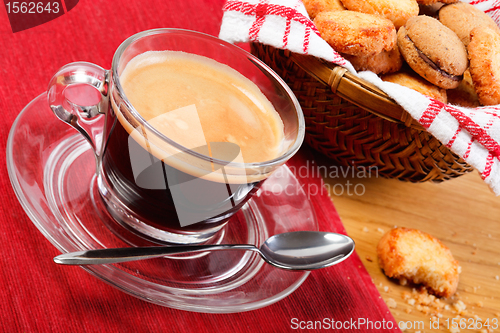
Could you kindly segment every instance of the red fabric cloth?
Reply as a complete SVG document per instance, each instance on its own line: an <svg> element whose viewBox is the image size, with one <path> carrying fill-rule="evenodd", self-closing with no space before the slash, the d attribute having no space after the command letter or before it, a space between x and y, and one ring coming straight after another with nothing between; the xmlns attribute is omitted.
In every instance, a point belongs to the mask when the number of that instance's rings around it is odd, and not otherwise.
<svg viewBox="0 0 500 333"><path fill-rule="evenodd" d="M0 190L2 213L0 217L1 253L0 288L2 295L0 306L0 320L3 332L273 332L302 331L294 328L300 324L305 327L307 321L339 320L350 321L366 318L374 322L391 321L395 322L356 254L337 266L312 272L302 286L287 298L265 308L249 312L232 314L200 314L166 308L140 300L122 292L97 279L79 267L57 266L51 259L60 253L37 229L24 212L11 187L5 161L1 165ZM131 35L144 30L163 27L177 27L200 31L218 36L222 13L223 0L85 1L81 0L70 12L52 21L25 31L13 33L5 10L0 8L0 109L2 117L0 134L2 142L0 154L5 158L5 147L10 127L25 105L45 90L51 77L61 66L74 61L89 61L109 69L115 49L122 41ZM319 221L320 230L346 232L327 194L315 196L312 201ZM290 163L300 166L312 157L305 147ZM320 178L307 178L300 181L322 185ZM351 331L373 331L362 327Z"/></svg>

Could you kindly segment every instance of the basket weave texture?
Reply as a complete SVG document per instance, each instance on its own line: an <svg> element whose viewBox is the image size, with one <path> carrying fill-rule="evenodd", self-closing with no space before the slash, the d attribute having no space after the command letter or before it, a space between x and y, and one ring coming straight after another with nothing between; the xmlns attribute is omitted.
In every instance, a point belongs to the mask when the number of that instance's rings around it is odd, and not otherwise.
<svg viewBox="0 0 500 333"><path fill-rule="evenodd" d="M252 53L262 60L283 78L299 100L304 113L306 124L306 143L331 159L339 166L352 166L375 167L381 176L414 182L432 181L439 182L460 176L474 169L429 133L404 110L379 89L347 72L342 67L325 63L311 56L305 56L254 42L251 46Z"/></svg>

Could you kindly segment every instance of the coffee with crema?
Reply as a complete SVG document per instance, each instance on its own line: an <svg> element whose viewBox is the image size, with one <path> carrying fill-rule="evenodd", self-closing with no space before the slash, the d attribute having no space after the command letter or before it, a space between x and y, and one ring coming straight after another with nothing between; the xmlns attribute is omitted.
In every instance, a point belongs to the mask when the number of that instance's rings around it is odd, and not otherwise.
<svg viewBox="0 0 500 333"><path fill-rule="evenodd" d="M206 57L174 51L152 51L141 54L130 60L120 75L120 83L130 104L153 128L169 139L184 147L221 160L248 163L268 161L277 157L282 153L284 137L283 124L280 117L271 104L255 84L231 68ZM179 168L162 154L162 147L142 136L144 131L131 125L121 113L120 108L114 105L114 111L117 115L102 160L107 182L122 200L156 227L168 231L195 231L223 223L235 211L239 209L258 188L260 182L252 180L237 184L223 184L224 178L214 177L216 181L204 180L187 168ZM197 199L184 201L180 205L173 190L172 184L194 184ZM183 204L190 213L194 209L197 213L205 211L212 215L195 224L190 223L184 227L179 209ZM143 166L145 161L151 161L141 174L134 164L138 158ZM221 192L221 185L227 196L222 198L216 194ZM140 178L147 172L149 179Z"/></svg>
<svg viewBox="0 0 500 333"><path fill-rule="evenodd" d="M174 51L155 51L139 55L130 61L120 77L121 84L128 99L140 115L164 135L187 148L192 148L209 142L232 142L240 147L243 161L247 163L268 161L280 154L283 137L283 124L277 112L255 84L231 68L206 57Z"/></svg>

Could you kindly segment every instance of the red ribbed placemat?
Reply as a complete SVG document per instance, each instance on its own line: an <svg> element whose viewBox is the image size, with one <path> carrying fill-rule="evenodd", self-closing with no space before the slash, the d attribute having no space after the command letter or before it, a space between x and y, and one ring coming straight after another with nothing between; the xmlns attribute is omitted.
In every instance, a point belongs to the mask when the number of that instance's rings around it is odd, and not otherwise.
<svg viewBox="0 0 500 333"><path fill-rule="evenodd" d="M237 314L202 314L176 310L159 306L137 299L118 290L97 279L79 267L62 267L52 263L52 258L60 253L43 236L25 214L11 187L4 159L1 168L1 205L3 213L0 218L1 252L0 287L2 291L2 301L0 305L0 320L3 332L275 332L298 331L315 331L311 327L335 330L335 322L349 328L336 331L374 331L358 323L369 321L377 325L391 321L396 324L356 254L337 266L312 272L302 286L287 298L263 309ZM1 76L0 87L1 133L2 145L0 154L5 158L5 146L11 125L24 106L46 89L49 80L59 67L73 61L89 61L109 69L115 49L124 39L137 32L153 28L174 27L195 30L218 36L222 13L223 0L151 1L88 1L81 1L70 11L52 21L24 31L12 33L5 7L0 10L0 65ZM328 194L324 191L311 197L319 223L320 230L346 233ZM302 166L310 168L312 156L304 147L289 163L297 170ZM320 178L299 178L303 185L323 186Z"/></svg>

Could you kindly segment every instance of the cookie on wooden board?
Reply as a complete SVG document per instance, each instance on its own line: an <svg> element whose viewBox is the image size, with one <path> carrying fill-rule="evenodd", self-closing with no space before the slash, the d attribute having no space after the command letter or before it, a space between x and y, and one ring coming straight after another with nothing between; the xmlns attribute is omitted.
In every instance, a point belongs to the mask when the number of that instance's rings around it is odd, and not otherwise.
<svg viewBox="0 0 500 333"><path fill-rule="evenodd" d="M377 249L378 260L381 268L388 277L399 279L405 279L417 284L422 284L433 293L438 296L449 297L455 293L458 285L460 269L458 262L454 259L450 250L436 238L426 233L415 229L401 228L394 228L382 236L378 244Z"/></svg>

